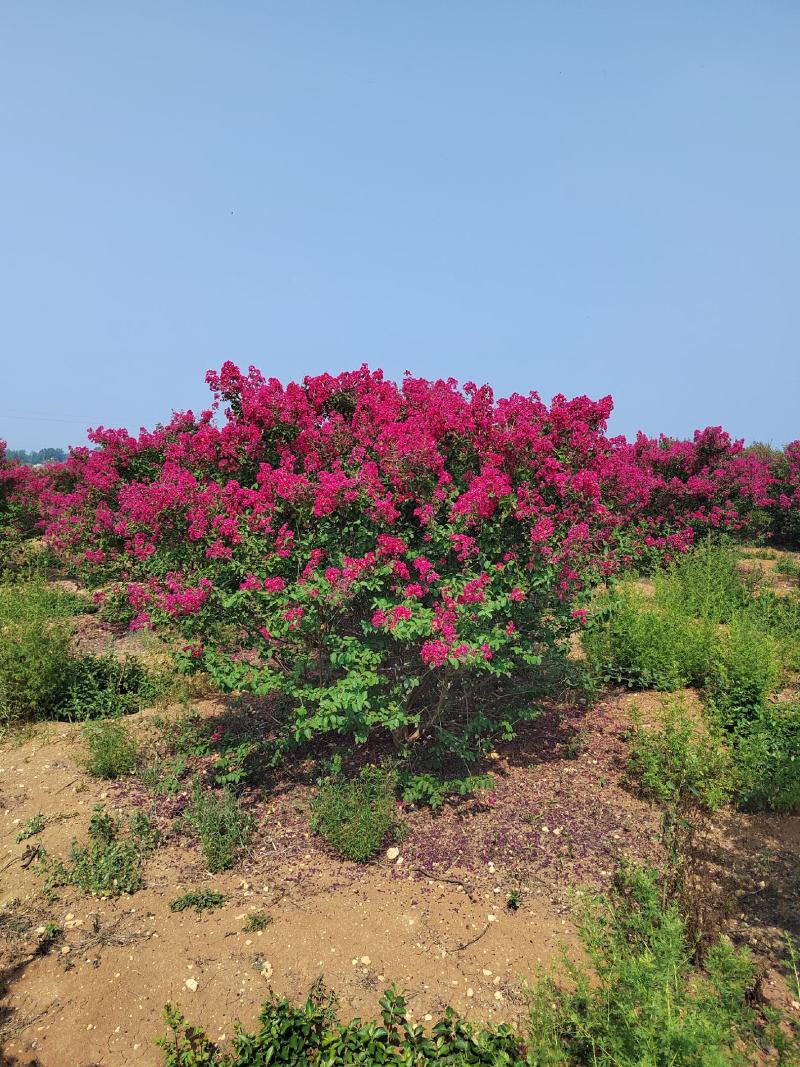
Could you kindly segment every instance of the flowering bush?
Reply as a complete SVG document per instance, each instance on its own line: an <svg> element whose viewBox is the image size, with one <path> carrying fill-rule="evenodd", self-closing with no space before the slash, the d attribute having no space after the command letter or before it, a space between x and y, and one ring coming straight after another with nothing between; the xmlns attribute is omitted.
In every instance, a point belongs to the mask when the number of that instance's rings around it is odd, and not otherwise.
<svg viewBox="0 0 800 1067"><path fill-rule="evenodd" d="M457 708L474 735L487 729L488 695L532 668L584 621L579 599L633 550L627 523L642 487L622 469L619 446L603 433L612 402L556 397L548 407L534 394L496 400L489 388L408 377L398 385L365 368L335 377L325 375L286 385L228 364L207 376L216 400L201 417L181 413L165 428L133 438L123 431L95 430L94 449L76 449L52 479L42 503L53 542L102 574L116 574L135 627L168 627L184 634L187 660L206 666L223 685L286 698L295 739L336 731L363 740L376 726L392 731L396 739L450 728ZM214 417L226 405L220 425Z"/></svg>
<svg viewBox="0 0 800 1067"><path fill-rule="evenodd" d="M587 619L583 602L593 586L648 555L660 559L686 550L700 530L752 531L764 515L778 515L789 532L800 513L800 446L791 446L776 460L748 449L717 427L696 432L692 440L608 438L604 432L612 401L556 396L548 407L536 394L496 399L487 386L412 378L396 384L367 368L286 384L228 364L206 376L215 400L199 417L185 411L154 431L93 430L90 448L74 448L64 463L12 477L54 546L89 578L114 584L107 604L125 611L132 627L164 628L182 634L185 663L206 667L223 687L273 695L284 702L296 741L331 731L363 740L375 729L386 729L399 743L420 735L456 742L456 731L472 745L500 721L509 729L507 687L529 676Z"/></svg>

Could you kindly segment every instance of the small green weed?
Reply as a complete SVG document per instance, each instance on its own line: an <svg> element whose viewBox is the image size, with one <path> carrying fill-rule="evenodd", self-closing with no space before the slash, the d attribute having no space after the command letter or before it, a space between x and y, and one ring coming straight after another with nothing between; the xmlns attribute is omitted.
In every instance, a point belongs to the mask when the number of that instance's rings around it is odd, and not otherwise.
<svg viewBox="0 0 800 1067"><path fill-rule="evenodd" d="M246 916L243 931L251 933L262 931L272 922L272 917L263 912L250 913Z"/></svg>
<svg viewBox="0 0 800 1067"><path fill-rule="evenodd" d="M218 892L209 890L192 890L171 902L169 906L172 912L181 912L192 907L198 915L205 910L211 910L223 906L226 901L224 895Z"/></svg>
<svg viewBox="0 0 800 1067"><path fill-rule="evenodd" d="M63 928L56 923L50 921L45 924L39 939L36 950L38 955L44 955L60 940L63 935Z"/></svg>
<svg viewBox="0 0 800 1067"><path fill-rule="evenodd" d="M356 777L348 779L337 773L321 780L318 794L312 802L312 829L321 835L342 855L357 862L365 862L374 856L396 824L397 818L393 776L375 767L364 767Z"/></svg>
<svg viewBox="0 0 800 1067"><path fill-rule="evenodd" d="M254 825L254 818L243 809L233 792L228 787L218 792L206 789L196 780L193 786L192 801L184 816L187 822L198 835L209 871L216 873L232 867L247 847Z"/></svg>
<svg viewBox="0 0 800 1067"><path fill-rule="evenodd" d="M138 748L135 740L121 722L114 720L105 720L85 723L83 730L87 753L84 763L85 770L92 776L107 779L116 779L134 773L138 762Z"/></svg>
<svg viewBox="0 0 800 1067"><path fill-rule="evenodd" d="M94 808L90 822L88 843L84 847L73 841L67 862L52 857L44 850L40 851L36 868L38 873L45 877L47 891L66 885L73 885L85 892L104 897L134 892L142 886L141 868L145 859L158 843L158 833L144 813L137 812L130 817L124 833L122 821L113 817L101 804Z"/></svg>
<svg viewBox="0 0 800 1067"><path fill-rule="evenodd" d="M46 816L40 812L26 821L15 836L15 840L18 844L42 832L47 824Z"/></svg>

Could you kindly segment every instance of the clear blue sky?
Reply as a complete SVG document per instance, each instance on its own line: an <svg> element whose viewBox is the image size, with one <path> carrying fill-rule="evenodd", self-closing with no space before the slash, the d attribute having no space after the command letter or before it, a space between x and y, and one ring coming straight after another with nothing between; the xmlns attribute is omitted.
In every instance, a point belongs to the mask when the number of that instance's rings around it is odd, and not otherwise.
<svg viewBox="0 0 800 1067"><path fill-rule="evenodd" d="M206 400L203 372L229 358L285 379L367 363L389 372L488 380L498 390L615 396L614 430L681 433L719 422L738 435L781 443L800 435L800 3L796 0L618 2L411 0L108 3L6 0L0 6L0 334L0 436L26 448L81 441L86 424L145 426Z"/></svg>

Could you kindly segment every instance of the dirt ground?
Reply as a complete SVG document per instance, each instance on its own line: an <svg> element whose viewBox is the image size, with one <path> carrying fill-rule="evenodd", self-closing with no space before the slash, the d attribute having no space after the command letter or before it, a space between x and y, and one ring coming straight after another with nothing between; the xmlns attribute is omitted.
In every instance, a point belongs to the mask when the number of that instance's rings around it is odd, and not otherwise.
<svg viewBox="0 0 800 1067"><path fill-rule="evenodd" d="M381 992L392 983L406 991L413 1019L427 1022L449 1004L471 1019L515 1022L525 1017L524 983L557 964L563 950L577 951L572 914L575 887L605 888L620 857L659 859L659 815L625 788L625 733L633 701L647 718L662 699L654 694L618 694L584 712L555 709L524 728L513 744L499 746L489 762L498 784L490 796L449 807L439 813L405 810L408 829L397 855L361 867L336 858L308 829L309 780L300 777L268 792L255 788L246 795L258 827L250 854L235 870L211 877L190 838L170 835L147 862L145 888L131 896L101 901L69 888L48 902L29 856L37 844L63 857L73 837L84 840L92 807L101 802L113 811L144 810L166 829L186 797L152 798L132 780L107 783L82 772L80 728L69 724L43 724L24 739L0 744L0 966L6 993L0 1016L4 1042L0 1063L16 1067L116 1067L163 1062L153 1040L163 1032L162 1007L170 1000L214 1039L231 1035L235 1020L252 1027L268 988L297 1001L320 975L338 995L342 1017L374 1016ZM763 967L763 994L792 1011L791 999L776 969L782 927L800 933L800 819L725 815L703 843L703 877L725 908L724 924L736 940L750 943ZM224 893L227 904L215 911L172 913L168 903L193 887ZM36 954L37 933L49 920L65 928L64 939L44 954ZM16 843L19 826L39 811L53 820L39 836ZM246 914L266 911L270 924L258 933L243 932ZM212 719L226 710L221 701L204 700L195 709ZM154 712L146 711L129 719L143 731ZM518 911L506 907L512 889L522 896Z"/></svg>

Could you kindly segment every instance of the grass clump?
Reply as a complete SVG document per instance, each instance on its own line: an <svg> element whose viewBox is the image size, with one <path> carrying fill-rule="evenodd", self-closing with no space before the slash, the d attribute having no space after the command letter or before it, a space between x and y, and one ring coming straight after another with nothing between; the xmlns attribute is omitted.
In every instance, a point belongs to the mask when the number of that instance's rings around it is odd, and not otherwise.
<svg viewBox="0 0 800 1067"><path fill-rule="evenodd" d="M172 901L169 906L171 912L182 912L190 908L194 909L197 914L223 906L226 901L224 895L218 892L209 890L192 890Z"/></svg>
<svg viewBox="0 0 800 1067"><path fill-rule="evenodd" d="M312 829L323 837L343 856L356 862L366 862L374 856L396 825L397 818L393 775L374 767L364 767L355 778L345 778L338 769L331 775L320 780L319 792L312 802Z"/></svg>
<svg viewBox="0 0 800 1067"><path fill-rule="evenodd" d="M0 724L49 718L58 718L76 721L112 716L138 710L160 694L164 685L135 658L120 660L110 652L97 656L75 654L71 646L72 632L71 617L88 609L84 599L34 578L25 582L0 584Z"/></svg>
<svg viewBox="0 0 800 1067"><path fill-rule="evenodd" d="M218 791L204 789L196 779L193 786L192 801L184 816L199 838L203 853L210 872L217 873L232 867L247 847L254 825L254 818L243 809L234 793L228 787Z"/></svg>
<svg viewBox="0 0 800 1067"><path fill-rule="evenodd" d="M138 811L128 819L126 827L121 820L113 817L101 804L94 808L90 822L88 842L85 846L72 841L69 858L66 862L52 857L41 849L37 863L37 871L45 878L47 891L71 884L92 895L106 897L135 892L142 886L141 869L146 858L158 843L158 833L147 816Z"/></svg>
<svg viewBox="0 0 800 1067"><path fill-rule="evenodd" d="M84 767L91 776L107 779L116 779L133 773L136 769L138 761L138 751L136 741L121 722L114 720L105 720L98 722L87 722L84 726L84 738L87 750Z"/></svg>

